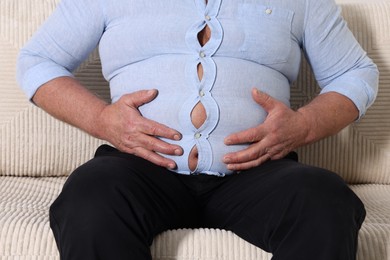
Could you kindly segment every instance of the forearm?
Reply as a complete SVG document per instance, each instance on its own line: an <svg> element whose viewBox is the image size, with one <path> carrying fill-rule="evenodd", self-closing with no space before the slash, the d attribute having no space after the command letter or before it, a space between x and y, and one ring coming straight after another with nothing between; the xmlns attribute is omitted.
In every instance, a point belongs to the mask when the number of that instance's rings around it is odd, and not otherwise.
<svg viewBox="0 0 390 260"><path fill-rule="evenodd" d="M107 105L107 103L93 94L84 87L75 79L68 77L61 77L50 81L39 88L33 98L35 104L56 118L72 125L84 131L93 136L100 138L98 123L99 117L102 111Z"/></svg>
<svg viewBox="0 0 390 260"><path fill-rule="evenodd" d="M298 110L304 117L306 121L307 133L305 141L305 144L309 144L335 134L356 120L359 115L359 111L351 100L344 96L335 92L329 92L318 96L309 103Z"/></svg>

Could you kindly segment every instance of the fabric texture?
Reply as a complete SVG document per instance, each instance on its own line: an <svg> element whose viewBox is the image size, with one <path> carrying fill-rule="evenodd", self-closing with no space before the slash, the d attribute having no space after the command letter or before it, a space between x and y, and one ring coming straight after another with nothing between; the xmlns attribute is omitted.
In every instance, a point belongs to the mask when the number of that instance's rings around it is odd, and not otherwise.
<svg viewBox="0 0 390 260"><path fill-rule="evenodd" d="M95 149L103 142L92 138L78 130L55 120L28 102L16 83L15 72L17 53L31 35L53 10L58 1L54 0L0 0L0 201L0 260L59 260L53 236L49 229L48 208L60 191L67 176L72 170L92 157ZM327 168L338 173L350 183L360 184L351 186L366 205L367 215L359 235L358 260L390 260L390 157L389 147L390 119L390 33L390 5L388 0L340 0L343 14L355 36L378 66L380 71L379 96L364 118L344 130L340 134L298 151L302 160L307 163ZM185 229L168 231L156 237L151 248L154 260L269 260L271 256L227 231L210 229ZM100 60L96 51L76 70L76 77L88 87L106 100L110 99L107 84L100 73ZM306 62L304 62L297 82L292 89L292 106L297 107L305 103L318 93L319 89L313 88L315 81Z"/></svg>
<svg viewBox="0 0 390 260"><path fill-rule="evenodd" d="M14 177L0 177L0 260L58 260L59 258L54 238L49 226L48 208L58 195L66 179L65 177L48 178ZM156 237L151 247L153 260L260 260L271 260L271 255L246 242L231 232L217 229L182 229L168 231ZM367 184L350 186L362 200L366 206L367 214L359 235L358 260L390 260L390 228L390 185Z"/></svg>

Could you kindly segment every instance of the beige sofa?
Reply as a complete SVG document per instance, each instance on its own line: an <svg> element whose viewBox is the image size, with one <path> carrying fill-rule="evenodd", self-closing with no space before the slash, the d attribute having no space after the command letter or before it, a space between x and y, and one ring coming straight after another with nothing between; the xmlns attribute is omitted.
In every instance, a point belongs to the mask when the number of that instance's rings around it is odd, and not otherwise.
<svg viewBox="0 0 390 260"><path fill-rule="evenodd" d="M48 214L49 206L60 190L68 174L77 166L89 159L93 154L94 149L102 142L52 118L26 101L24 94L20 91L15 81L15 64L18 50L55 7L57 0L0 0L0 256L0 260L13 259L59 259L57 249L49 227ZM301 161L336 171L347 180L366 205L367 215L359 236L358 260L390 260L390 1L386 0L348 1L338 2L342 6L344 16L359 41L378 65L381 73L379 95L375 104L361 121L352 125L333 137L299 151ZM217 260L261 260L270 259L271 255L245 242L228 231L203 229L193 230L188 229L165 232L156 238L151 248L154 259L165 260L178 259ZM101 77L98 55L94 53L76 72L77 77L89 87L104 98L109 99L107 84ZM292 91L292 103L294 107L304 104L318 92L312 75L306 63L303 63L301 76Z"/></svg>

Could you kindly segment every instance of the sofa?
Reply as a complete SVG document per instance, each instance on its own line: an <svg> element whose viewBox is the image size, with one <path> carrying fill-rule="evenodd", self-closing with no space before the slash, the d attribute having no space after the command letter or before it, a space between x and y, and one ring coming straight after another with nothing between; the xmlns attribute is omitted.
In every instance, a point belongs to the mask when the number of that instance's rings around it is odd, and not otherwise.
<svg viewBox="0 0 390 260"><path fill-rule="evenodd" d="M59 255L49 225L48 210L50 205L59 193L68 175L78 166L91 158L96 148L104 142L91 137L81 131L59 121L51 117L28 101L18 86L15 79L16 58L21 47L55 7L59 0L0 0L0 260L7 260L59 260ZM336 135L297 151L302 162L332 170L341 175L364 202L367 210L367 216L359 234L358 260L390 260L390 0L339 0L338 4L342 7L343 15L355 36L378 66L380 71L379 93L376 101L362 119L346 128ZM151 247L154 260L268 260L273 257L268 253L244 241L229 231L210 229L183 229L164 232L156 237ZM90 89L103 98L109 100L108 83L102 78L98 53L96 50L75 72L76 77ZM306 103L318 93L318 88L308 64L304 61L301 66L301 74L292 89L291 100L292 106L296 108Z"/></svg>

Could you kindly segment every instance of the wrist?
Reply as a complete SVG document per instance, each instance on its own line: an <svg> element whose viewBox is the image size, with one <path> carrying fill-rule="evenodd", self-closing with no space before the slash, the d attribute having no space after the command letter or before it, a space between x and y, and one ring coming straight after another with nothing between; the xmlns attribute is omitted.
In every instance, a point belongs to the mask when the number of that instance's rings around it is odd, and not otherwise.
<svg viewBox="0 0 390 260"><path fill-rule="evenodd" d="M303 123L300 125L303 127L302 131L304 135L303 140L303 145L307 145L312 143L318 140L318 125L317 118L309 109L305 109L305 107L303 107L297 110L297 111L300 115Z"/></svg>
<svg viewBox="0 0 390 260"><path fill-rule="evenodd" d="M96 112L95 116L94 116L90 126L89 134L99 139L105 140L106 138L106 134L105 134L107 127L107 117L105 116L106 112L107 107L108 109L109 104L105 103L102 103L97 106L96 107Z"/></svg>

